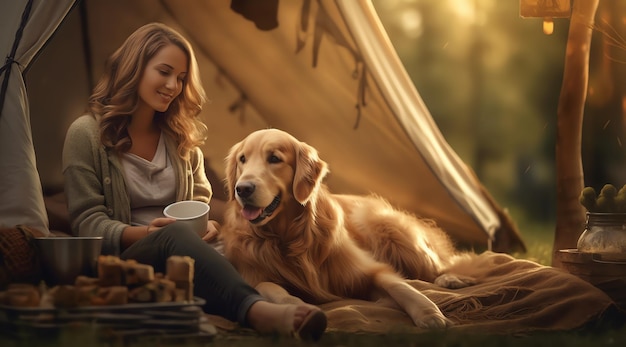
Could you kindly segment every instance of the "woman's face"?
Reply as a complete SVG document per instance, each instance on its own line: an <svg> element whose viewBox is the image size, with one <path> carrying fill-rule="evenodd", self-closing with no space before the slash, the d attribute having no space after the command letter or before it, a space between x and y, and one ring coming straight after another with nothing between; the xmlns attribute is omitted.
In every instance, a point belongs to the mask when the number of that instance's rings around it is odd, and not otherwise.
<svg viewBox="0 0 626 347"><path fill-rule="evenodd" d="M140 108L149 108L155 111L163 112L167 110L170 104L182 91L188 68L187 63L187 56L178 46L171 44L160 49L155 56L148 61L139 84L138 92Z"/></svg>

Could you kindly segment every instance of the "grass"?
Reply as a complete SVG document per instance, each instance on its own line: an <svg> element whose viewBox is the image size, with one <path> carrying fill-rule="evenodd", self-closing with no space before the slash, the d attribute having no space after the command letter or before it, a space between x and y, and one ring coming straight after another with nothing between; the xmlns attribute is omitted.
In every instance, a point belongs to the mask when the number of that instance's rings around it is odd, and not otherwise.
<svg viewBox="0 0 626 347"><path fill-rule="evenodd" d="M527 259L543 265L551 265L552 260L554 237L554 226L550 224L534 223L526 222L520 229L521 236L525 243L528 251L524 253L515 253L511 255L517 258Z"/></svg>
<svg viewBox="0 0 626 347"><path fill-rule="evenodd" d="M4 331L0 337L0 347L23 347L27 346L50 347L54 346L151 347L161 346L212 347L237 347L252 346L256 347L275 346L283 347L308 346L366 347L383 346L423 346L452 347L475 346L488 347L517 346L521 347L562 346L572 347L585 346L623 346L626 341L626 328L613 329L542 333L522 336L499 335L475 333L453 333L444 331L420 333L369 334L329 332L316 342L305 342L283 337L271 336L262 337L252 333L235 334L231 333L221 333L209 338L173 338L153 335L130 339L108 337L104 338L89 328L79 328L73 327L54 334L28 334L16 339L13 331L9 337Z"/></svg>

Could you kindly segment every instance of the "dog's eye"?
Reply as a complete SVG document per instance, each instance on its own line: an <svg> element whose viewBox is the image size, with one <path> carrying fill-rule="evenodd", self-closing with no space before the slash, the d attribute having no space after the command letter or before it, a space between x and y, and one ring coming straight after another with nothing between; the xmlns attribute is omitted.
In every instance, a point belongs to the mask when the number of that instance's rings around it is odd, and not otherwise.
<svg viewBox="0 0 626 347"><path fill-rule="evenodd" d="M240 163L242 163L242 164L246 162L246 159L244 155L241 155L239 158Z"/></svg>
<svg viewBox="0 0 626 347"><path fill-rule="evenodd" d="M274 163L280 163L282 161L278 156L271 154L268 158L268 162L273 164Z"/></svg>

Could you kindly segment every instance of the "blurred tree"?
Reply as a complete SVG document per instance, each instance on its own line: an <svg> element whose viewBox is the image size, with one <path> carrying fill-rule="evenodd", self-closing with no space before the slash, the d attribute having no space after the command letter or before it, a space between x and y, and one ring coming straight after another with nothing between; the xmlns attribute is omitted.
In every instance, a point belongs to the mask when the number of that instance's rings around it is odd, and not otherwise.
<svg viewBox="0 0 626 347"><path fill-rule="evenodd" d="M519 3L515 1L471 0L374 0L374 4L389 35L408 72L444 135L454 149L475 171L480 179L501 205L548 222L553 222L555 214L554 136L556 124L556 108L563 69L563 53L568 32L561 29L562 22L556 22L557 27L552 37L542 34L540 21L524 20L519 17Z"/></svg>

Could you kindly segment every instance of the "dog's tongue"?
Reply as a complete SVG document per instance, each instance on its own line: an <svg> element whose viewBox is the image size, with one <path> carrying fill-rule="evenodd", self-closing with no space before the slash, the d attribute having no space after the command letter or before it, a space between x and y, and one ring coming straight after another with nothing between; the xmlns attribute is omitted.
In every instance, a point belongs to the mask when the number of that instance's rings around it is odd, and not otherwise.
<svg viewBox="0 0 626 347"><path fill-rule="evenodd" d="M251 221L257 218L261 215L263 209L262 208L246 205L241 211L242 214L244 218L250 221Z"/></svg>

